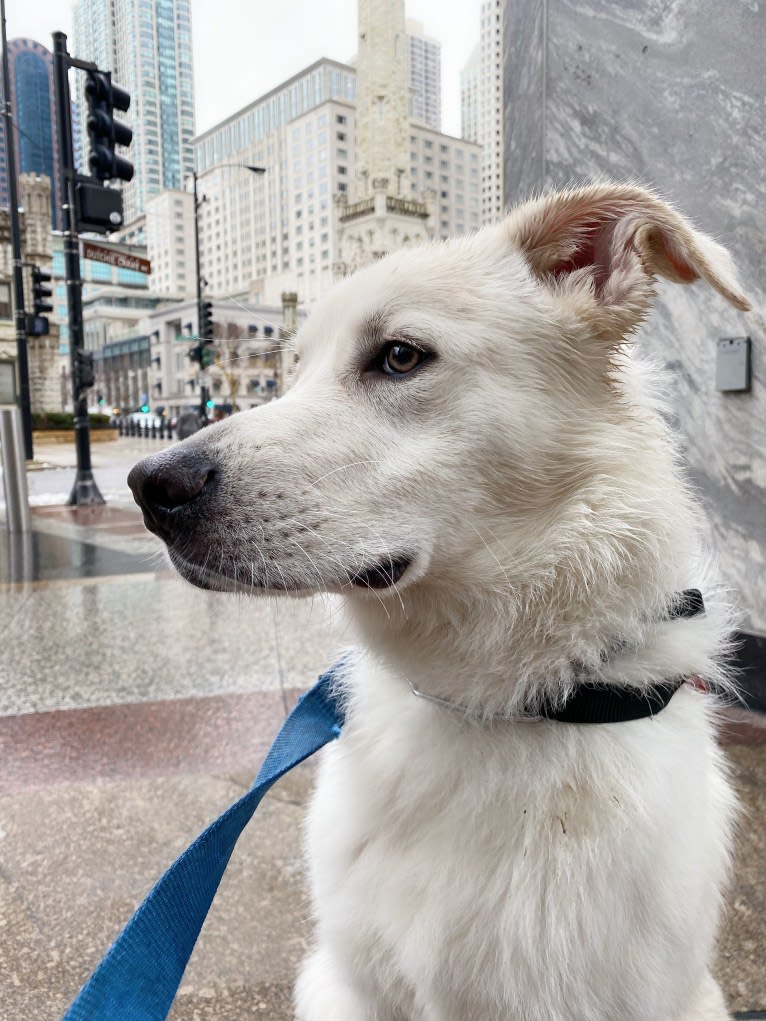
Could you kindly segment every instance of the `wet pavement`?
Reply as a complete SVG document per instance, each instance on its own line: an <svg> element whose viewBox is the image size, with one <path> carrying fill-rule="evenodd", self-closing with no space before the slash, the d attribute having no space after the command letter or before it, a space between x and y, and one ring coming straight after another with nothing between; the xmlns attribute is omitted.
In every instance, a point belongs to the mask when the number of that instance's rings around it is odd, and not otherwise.
<svg viewBox="0 0 766 1021"><path fill-rule="evenodd" d="M299 692L336 658L343 642L338 606L330 599L256 599L202 592L184 584L169 570L160 543L145 532L123 478L135 459L162 446L156 441L122 440L94 452L94 474L110 500L104 508L73 509L54 504L53 497L71 490L73 457L70 451L37 451L42 466L36 473L31 540L11 545L0 527L0 863L0 1021L52 1021L60 1016L118 931L162 871L201 829L248 787L279 724ZM300 856L301 823L315 768L309 763L288 776L268 795L240 841L193 956L171 1018L175 1021L243 1021L247 1018L290 1019L290 987L311 933ZM762 858L766 837L766 716L733 710L725 741L745 807L717 968L733 1010L766 1010L766 976L762 965L766 936L766 881Z"/></svg>

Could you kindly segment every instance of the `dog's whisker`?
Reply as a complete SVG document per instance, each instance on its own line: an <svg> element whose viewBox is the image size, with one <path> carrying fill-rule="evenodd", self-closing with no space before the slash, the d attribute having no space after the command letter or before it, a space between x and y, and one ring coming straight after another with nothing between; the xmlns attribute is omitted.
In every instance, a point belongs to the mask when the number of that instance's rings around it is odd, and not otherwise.
<svg viewBox="0 0 766 1021"><path fill-rule="evenodd" d="M368 522L366 524L367 529L372 532L375 539L377 539L381 547L385 550L387 545L378 531ZM403 618L406 619L407 615L401 592L397 589L395 593L399 601ZM381 597L377 591L375 593L384 609L389 620L391 619L390 614ZM391 568L391 577L393 577L394 571L394 564L392 555L389 550L387 554ZM379 550L376 555L380 555Z"/></svg>
<svg viewBox="0 0 766 1021"><path fill-rule="evenodd" d="M338 472L343 471L356 466L365 465L381 464L385 463L379 459L365 459L340 465L316 479L310 481L310 485L315 486L322 481Z"/></svg>
<svg viewBox="0 0 766 1021"><path fill-rule="evenodd" d="M469 519L469 523L503 574L507 583L508 590L512 591L514 587L508 574L506 569L502 564L489 544L479 530L474 521ZM490 528L485 525L486 529L492 538L497 542L497 538L493 534Z"/></svg>
<svg viewBox="0 0 766 1021"><path fill-rule="evenodd" d="M293 524L299 525L325 546L326 554L339 568L342 574L345 574L346 578L349 583L353 582L353 577L347 564L343 562L338 554L337 549L333 547L321 533L307 524L301 519L294 517L286 520L284 524L288 527ZM339 544L347 549L353 560L357 556L350 543ZM320 579L320 589L323 587L320 574L317 570L317 574ZM308 552L294 540L308 557Z"/></svg>
<svg viewBox="0 0 766 1021"><path fill-rule="evenodd" d="M316 578L317 586L321 588L326 585L326 581L313 558L297 539L292 536L290 536L288 540L300 550L309 562Z"/></svg>

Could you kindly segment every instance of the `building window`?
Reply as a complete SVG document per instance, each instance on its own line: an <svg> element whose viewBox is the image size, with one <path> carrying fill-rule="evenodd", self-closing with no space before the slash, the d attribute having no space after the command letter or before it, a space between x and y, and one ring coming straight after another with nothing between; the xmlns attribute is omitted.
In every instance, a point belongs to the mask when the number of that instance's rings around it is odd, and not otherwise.
<svg viewBox="0 0 766 1021"><path fill-rule="evenodd" d="M0 282L0 319L12 319L11 291L10 284L6 282Z"/></svg>

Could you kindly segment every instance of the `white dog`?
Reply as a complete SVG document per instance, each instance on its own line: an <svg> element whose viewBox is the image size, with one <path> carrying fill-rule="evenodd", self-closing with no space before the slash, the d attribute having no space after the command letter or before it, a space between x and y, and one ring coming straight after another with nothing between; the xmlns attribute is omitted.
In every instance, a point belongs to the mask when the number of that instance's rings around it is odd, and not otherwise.
<svg viewBox="0 0 766 1021"><path fill-rule="evenodd" d="M719 662L729 626L728 612L700 547L697 514L654 388L655 370L633 359L625 343L650 310L656 274L685 285L702 278L739 309L748 309L726 251L641 188L601 184L540 198L473 236L396 252L336 286L300 331L298 380L283 399L215 426L140 464L130 477L149 526L167 541L172 562L192 583L217 589L342 592L360 644L343 677L348 719L340 740L324 751L309 822L308 853L317 943L296 984L296 1012L300 1021L722 1021L729 1016L710 970L735 805L715 738L713 698L683 678L727 684ZM596 702L623 692L645 698L654 715L618 722L565 722L574 699ZM701 589L706 610L678 615L689 589Z"/></svg>

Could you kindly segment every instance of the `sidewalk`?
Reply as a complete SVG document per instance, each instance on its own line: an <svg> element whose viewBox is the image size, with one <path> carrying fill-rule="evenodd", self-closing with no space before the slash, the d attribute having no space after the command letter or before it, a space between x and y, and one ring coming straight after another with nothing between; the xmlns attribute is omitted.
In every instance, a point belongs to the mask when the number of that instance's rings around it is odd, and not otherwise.
<svg viewBox="0 0 766 1021"><path fill-rule="evenodd" d="M254 600L203 592L182 583L165 565L160 543L147 534L125 488L113 483L114 499L104 508L74 510L41 502L33 512L35 533L28 580L11 585L0 550L0 614L4 637L0 671L0 877L6 894L0 899L1 1021L56 1021L154 880L187 844L250 784L288 705L338 654L337 612L332 600ZM301 822L315 767L310 762L281 781L265 800L240 841L191 962L171 1017L176 1021L243 1021L251 1017L290 1020L290 988L310 933L300 854ZM762 964L766 935L766 882L762 863L766 838L766 720L753 714L736 713L726 741L745 808L717 969L733 1010L766 1009L766 980ZM162 445L134 440L115 443L108 454L94 448L95 478L121 463Z"/></svg>

